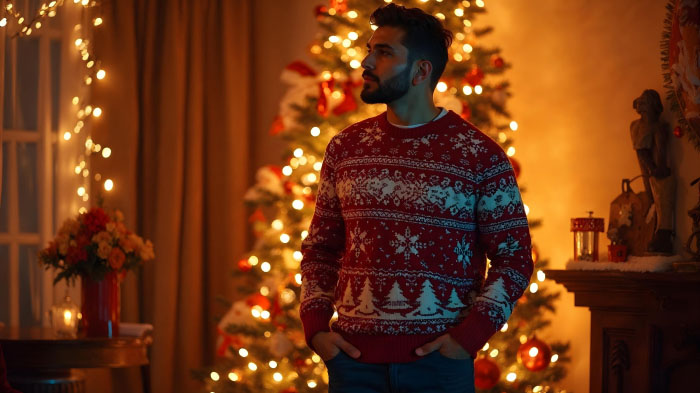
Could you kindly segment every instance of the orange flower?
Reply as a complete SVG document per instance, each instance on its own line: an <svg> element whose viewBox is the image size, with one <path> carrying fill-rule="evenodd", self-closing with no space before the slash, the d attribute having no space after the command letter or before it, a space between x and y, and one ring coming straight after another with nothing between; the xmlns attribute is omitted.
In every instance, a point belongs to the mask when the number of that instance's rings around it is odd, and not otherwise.
<svg viewBox="0 0 700 393"><path fill-rule="evenodd" d="M124 263L126 256L122 250L114 246L109 256L108 261L111 267L115 270L121 269Z"/></svg>

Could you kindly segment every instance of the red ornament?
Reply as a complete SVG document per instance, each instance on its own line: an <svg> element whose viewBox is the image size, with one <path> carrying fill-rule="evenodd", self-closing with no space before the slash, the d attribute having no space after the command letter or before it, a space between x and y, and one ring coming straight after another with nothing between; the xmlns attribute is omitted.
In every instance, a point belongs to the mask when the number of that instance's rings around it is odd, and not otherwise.
<svg viewBox="0 0 700 393"><path fill-rule="evenodd" d="M475 386L480 389L491 389L498 383L500 376L500 370L497 364L489 359L484 357L474 360L474 378Z"/></svg>
<svg viewBox="0 0 700 393"><path fill-rule="evenodd" d="M269 170L275 174L276 174L279 179L281 179L283 175L281 167L274 165L268 165L267 168Z"/></svg>
<svg viewBox="0 0 700 393"><path fill-rule="evenodd" d="M302 76L307 77L316 76L316 72L307 64L301 61L294 61L285 67L285 69L295 72Z"/></svg>
<svg viewBox="0 0 700 393"><path fill-rule="evenodd" d="M267 220L262 211L260 208L259 208L254 211L254 212L249 218L249 222L252 223L259 221L262 222L266 222Z"/></svg>
<svg viewBox="0 0 700 393"><path fill-rule="evenodd" d="M353 94L352 88L358 85L349 80L343 83L343 90L344 98L342 102L333 109L333 114L337 116L341 115L345 113L353 111L357 109L357 102Z"/></svg>
<svg viewBox="0 0 700 393"><path fill-rule="evenodd" d="M283 185L283 187L286 193L288 194L292 194L294 186L297 184L291 181L286 181Z"/></svg>
<svg viewBox="0 0 700 393"><path fill-rule="evenodd" d="M504 64L504 60L499 56L497 55L493 55L491 58L492 65L497 68L502 68Z"/></svg>
<svg viewBox="0 0 700 393"><path fill-rule="evenodd" d="M484 77L484 73L479 67L475 67L467 73L465 77L465 80L469 85L474 86L481 84L482 81Z"/></svg>
<svg viewBox="0 0 700 393"><path fill-rule="evenodd" d="M462 110L460 115L463 119L468 121L471 117L472 111L471 113L471 109L466 101L462 101Z"/></svg>
<svg viewBox="0 0 700 393"><path fill-rule="evenodd" d="M515 175L516 179L519 178L521 172L521 168L519 163L514 159L510 157L509 156L509 160L513 168Z"/></svg>
<svg viewBox="0 0 700 393"><path fill-rule="evenodd" d="M276 135L283 131L285 128L284 123L281 116L277 115L274 120L269 130L269 134L272 135Z"/></svg>
<svg viewBox="0 0 700 393"><path fill-rule="evenodd" d="M682 128L680 126L676 126L673 131L673 135L679 138L681 138L682 137L684 133Z"/></svg>
<svg viewBox="0 0 700 393"><path fill-rule="evenodd" d="M327 15L328 9L325 5L319 5L315 7L314 12L315 15L317 19L321 19L323 17Z"/></svg>
<svg viewBox="0 0 700 393"><path fill-rule="evenodd" d="M242 272L246 272L250 271L252 267L248 261L247 259L240 259L238 263L238 267Z"/></svg>
<svg viewBox="0 0 700 393"><path fill-rule="evenodd" d="M331 8L333 8L339 13L343 13L347 11L347 0L331 0L330 3Z"/></svg>
<svg viewBox="0 0 700 393"><path fill-rule="evenodd" d="M293 386L290 387L279 392L282 393L298 393L298 390Z"/></svg>
<svg viewBox="0 0 700 393"><path fill-rule="evenodd" d="M265 310L267 310L270 308L271 304L270 300L266 297L258 293L257 293L250 296L246 299L246 304L250 307L257 306L255 305L259 306Z"/></svg>
<svg viewBox="0 0 700 393"><path fill-rule="evenodd" d="M522 363L524 367L531 371L540 371L546 368L549 364L551 360L551 350L547 344L533 336L520 346L517 353L517 360Z"/></svg>
<svg viewBox="0 0 700 393"><path fill-rule="evenodd" d="M317 110L320 115L326 117L329 112L329 102L328 97L332 92L334 85L334 81L332 77L331 79L324 81L319 84L319 96L317 104Z"/></svg>

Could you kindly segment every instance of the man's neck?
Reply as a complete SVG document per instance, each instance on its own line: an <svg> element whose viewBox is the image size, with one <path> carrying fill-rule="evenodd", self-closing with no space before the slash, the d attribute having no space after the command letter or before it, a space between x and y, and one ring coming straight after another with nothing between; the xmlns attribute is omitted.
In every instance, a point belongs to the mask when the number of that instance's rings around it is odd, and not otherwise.
<svg viewBox="0 0 700 393"><path fill-rule="evenodd" d="M406 102L398 102L387 104L387 118L390 123L398 125L407 126L418 124L423 124L429 122L439 115L440 111L431 100L428 102L423 102L411 104L407 104Z"/></svg>

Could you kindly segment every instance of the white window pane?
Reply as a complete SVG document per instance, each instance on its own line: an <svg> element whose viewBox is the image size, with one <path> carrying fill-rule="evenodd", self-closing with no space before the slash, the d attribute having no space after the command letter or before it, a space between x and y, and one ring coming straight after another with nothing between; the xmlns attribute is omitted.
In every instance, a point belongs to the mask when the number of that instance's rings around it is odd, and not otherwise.
<svg viewBox="0 0 700 393"><path fill-rule="evenodd" d="M33 142L17 142L17 147L18 189L19 215L20 232L31 233L38 233L38 194L37 171L37 143Z"/></svg>
<svg viewBox="0 0 700 393"><path fill-rule="evenodd" d="M10 317L9 288L10 287L9 266L9 245L5 244L0 244L0 321L8 325Z"/></svg>
<svg viewBox="0 0 700 393"><path fill-rule="evenodd" d="M37 326L41 324L41 296L43 283L42 282L42 271L37 262L37 255L39 248L35 245L20 245L19 252L20 296L19 300L20 320L20 326Z"/></svg>
<svg viewBox="0 0 700 393"><path fill-rule="evenodd" d="M61 40L50 40L50 55L51 77L51 131L58 131L59 94L60 92L61 50Z"/></svg>
<svg viewBox="0 0 700 393"><path fill-rule="evenodd" d="M37 130L38 116L37 106L38 100L39 40L35 37L24 37L13 39L7 38L6 43L4 107L4 125L5 129ZM12 79L13 75L12 58L13 54L12 45L13 40L16 45L16 62L14 66L16 80Z"/></svg>

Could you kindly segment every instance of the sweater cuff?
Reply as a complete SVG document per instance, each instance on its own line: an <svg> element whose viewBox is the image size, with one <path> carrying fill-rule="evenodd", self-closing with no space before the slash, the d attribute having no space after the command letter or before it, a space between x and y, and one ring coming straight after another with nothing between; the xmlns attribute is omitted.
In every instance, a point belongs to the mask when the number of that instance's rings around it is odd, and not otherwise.
<svg viewBox="0 0 700 393"><path fill-rule="evenodd" d="M478 313L470 313L461 323L448 331L451 337L455 339L471 356L474 359L476 359L478 351L481 350L488 341L498 329L495 329L488 316Z"/></svg>
<svg viewBox="0 0 700 393"><path fill-rule="evenodd" d="M306 342L311 349L315 351L311 342L313 337L320 332L330 332L329 322L333 314L333 309L318 309L308 312L301 316Z"/></svg>

